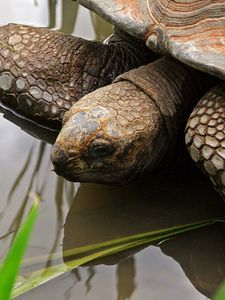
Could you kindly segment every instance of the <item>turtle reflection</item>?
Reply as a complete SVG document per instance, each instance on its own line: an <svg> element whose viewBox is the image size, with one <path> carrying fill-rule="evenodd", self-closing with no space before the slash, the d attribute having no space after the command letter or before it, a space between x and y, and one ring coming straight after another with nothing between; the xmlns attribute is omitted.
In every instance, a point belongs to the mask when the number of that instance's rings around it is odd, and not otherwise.
<svg viewBox="0 0 225 300"><path fill-rule="evenodd" d="M209 185L208 181L197 174L190 173L182 176L177 176L148 178L144 181L122 188L118 187L84 184L80 188L66 220L64 242L63 246L64 250L134 234L183 224L224 215L225 209L224 203ZM225 249L224 237L225 231L225 225L219 224L180 236L164 242L160 246L162 251L176 260L180 265L191 282L200 292L208 297L212 295L225 276L225 261L224 257ZM118 299L125 299L130 298L135 289L135 257L130 256L141 250L140 248L97 260L88 265L107 264L117 264L117 289ZM123 280L126 273L126 282Z"/></svg>

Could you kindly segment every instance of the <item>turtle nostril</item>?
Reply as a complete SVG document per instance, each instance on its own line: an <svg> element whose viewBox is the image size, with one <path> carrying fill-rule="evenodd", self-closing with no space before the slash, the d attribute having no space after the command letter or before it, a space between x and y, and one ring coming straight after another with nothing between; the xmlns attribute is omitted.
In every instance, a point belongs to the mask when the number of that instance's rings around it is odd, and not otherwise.
<svg viewBox="0 0 225 300"><path fill-rule="evenodd" d="M59 145L55 144L52 149L51 155L51 159L54 167L54 171L59 175L61 175L62 170L64 169L67 161L69 157L66 154Z"/></svg>

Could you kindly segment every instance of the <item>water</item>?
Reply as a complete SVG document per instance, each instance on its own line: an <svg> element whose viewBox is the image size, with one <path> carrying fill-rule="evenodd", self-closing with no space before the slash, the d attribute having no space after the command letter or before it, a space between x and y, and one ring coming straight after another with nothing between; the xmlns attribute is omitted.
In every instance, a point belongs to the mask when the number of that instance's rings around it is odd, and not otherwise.
<svg viewBox="0 0 225 300"><path fill-rule="evenodd" d="M25 258L43 256L41 267L52 265L50 253L59 253L61 262L66 261L62 251L75 247L128 235L218 216L224 215L225 206L210 184L201 174L193 173L180 176L167 176L147 178L126 187L114 187L89 184L70 183L55 175L49 160L50 146L27 133L32 131L37 127L27 122L23 122L5 110L0 116L1 145L0 150L0 186L1 190L0 203L0 257L4 256L16 231L30 208L32 200L27 193L40 192L42 199L40 213ZM164 299L181 300L204 300L210 297L225 276L225 260L224 225L218 225L180 236L165 242L159 246L152 246L116 255L96 261L62 276L18 298L21 299L42 299L111 300L123 300L127 299L138 300L160 300ZM111 26L104 26L101 19L90 16L89 12L82 8L78 9L77 4L69 1L52 1L36 0L0 1L0 26L9 22L52 27L90 39L105 37L111 30ZM55 134L50 135L45 129L31 134L44 138L50 142L54 140ZM76 22L72 21L76 16Z"/></svg>

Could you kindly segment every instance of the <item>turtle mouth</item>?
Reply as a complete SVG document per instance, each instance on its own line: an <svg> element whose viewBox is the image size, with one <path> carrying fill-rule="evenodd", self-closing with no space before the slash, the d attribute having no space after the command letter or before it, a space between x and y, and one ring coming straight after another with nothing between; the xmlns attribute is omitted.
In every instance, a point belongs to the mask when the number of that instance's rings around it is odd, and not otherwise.
<svg viewBox="0 0 225 300"><path fill-rule="evenodd" d="M121 185L129 183L136 175L140 173L138 168L132 165L126 167L119 163L112 162L112 160L89 161L85 159L78 153L71 156L64 151L59 145L55 144L52 149L51 158L56 174L60 176L63 176L66 180L74 182L89 182L103 184Z"/></svg>
<svg viewBox="0 0 225 300"><path fill-rule="evenodd" d="M89 169L85 170L74 170L66 168L61 172L56 172L58 175L63 176L66 180L74 182L93 183L101 184L122 185L127 184L133 180L137 175L137 172L133 172L133 168L122 169L118 170L118 168L115 175L115 169L114 171L106 169L102 170L93 170Z"/></svg>

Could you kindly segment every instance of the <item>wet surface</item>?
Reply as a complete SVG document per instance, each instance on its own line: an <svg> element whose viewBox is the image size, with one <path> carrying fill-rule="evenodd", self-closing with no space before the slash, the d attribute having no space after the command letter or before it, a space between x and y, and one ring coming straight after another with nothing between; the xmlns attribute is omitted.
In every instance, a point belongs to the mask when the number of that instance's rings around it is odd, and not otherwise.
<svg viewBox="0 0 225 300"><path fill-rule="evenodd" d="M190 170L176 176L160 176L150 177L125 187L117 187L89 184L71 183L54 174L49 158L51 145L57 134L46 129L39 129L32 123L17 118L8 111L1 109L0 120L1 145L0 150L0 186L1 190L0 203L0 258L4 257L15 233L32 204L30 193L39 192L42 199L40 213L25 258L43 256L40 268L52 265L51 253L59 253L59 261L67 263L62 251L76 247L129 235L225 215L225 204L201 173ZM225 245L224 241L225 227L222 223L210 227L176 237L161 244L132 250L90 263L58 278L18 298L26 300L31 299L52 299L101 300L105 299L120 300L127 299L140 300L159 300L163 299L184 300L204 300L210 297L224 278L225 272ZM16 8L12 0L0 4L0 11L4 11L1 21L1 25L11 22L16 22L41 26L62 27L65 31L91 38L95 37L89 12L82 10L78 10L75 29L73 29L73 22L66 26L60 10L67 5L67 1L59 1L55 11L54 1L50 1L50 11L55 12L49 18L47 1L39 0L35 3L27 0L20 1L20 8ZM37 137L47 142L40 141ZM69 11L75 10L75 6Z"/></svg>

